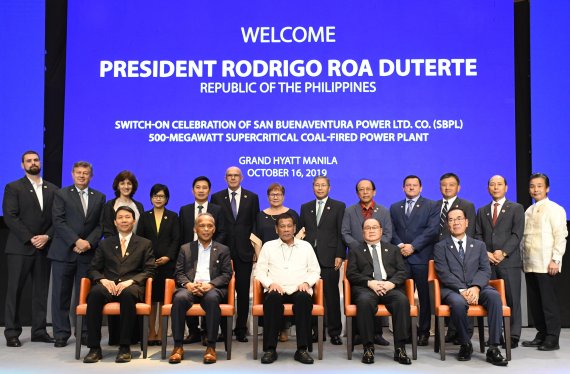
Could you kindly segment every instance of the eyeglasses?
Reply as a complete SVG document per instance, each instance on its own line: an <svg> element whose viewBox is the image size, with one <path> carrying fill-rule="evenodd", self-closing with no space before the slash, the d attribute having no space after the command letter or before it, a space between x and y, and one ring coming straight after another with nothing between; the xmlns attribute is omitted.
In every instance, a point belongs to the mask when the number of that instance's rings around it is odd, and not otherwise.
<svg viewBox="0 0 570 374"><path fill-rule="evenodd" d="M226 174L226 177L231 178L239 178L240 176L240 174Z"/></svg>
<svg viewBox="0 0 570 374"><path fill-rule="evenodd" d="M370 192L374 190L371 188L360 188L359 187L358 192Z"/></svg>
<svg viewBox="0 0 570 374"><path fill-rule="evenodd" d="M364 226L363 229L365 231L374 231L379 230L382 228L379 226Z"/></svg>
<svg viewBox="0 0 570 374"><path fill-rule="evenodd" d="M167 198L166 197L165 195L161 195L155 194L151 197L158 200L162 200Z"/></svg>
<svg viewBox="0 0 570 374"><path fill-rule="evenodd" d="M455 218L450 218L448 219L448 223L462 222L463 221L467 218L464 217L459 217Z"/></svg>
<svg viewBox="0 0 570 374"><path fill-rule="evenodd" d="M267 195L272 198L278 198L283 196L283 194L279 193L274 193Z"/></svg>
<svg viewBox="0 0 570 374"><path fill-rule="evenodd" d="M314 184L314 187L317 188L325 188L329 186L326 184Z"/></svg>

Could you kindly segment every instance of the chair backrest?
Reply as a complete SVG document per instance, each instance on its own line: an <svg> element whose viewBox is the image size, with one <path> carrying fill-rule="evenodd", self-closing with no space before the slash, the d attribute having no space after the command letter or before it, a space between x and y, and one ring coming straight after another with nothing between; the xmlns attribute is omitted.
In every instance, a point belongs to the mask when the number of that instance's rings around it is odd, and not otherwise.
<svg viewBox="0 0 570 374"><path fill-rule="evenodd" d="M87 303L87 297L90 291L91 285L91 280L88 278L82 278L80 282L79 305ZM145 294L145 298L144 303L150 305L152 302L152 283L153 279L150 277L146 279Z"/></svg>
<svg viewBox="0 0 570 374"><path fill-rule="evenodd" d="M264 288L259 280L254 277L253 280L253 298L252 305L258 305L263 304L264 298ZM323 280L319 279L313 287L313 304L324 306L323 285Z"/></svg>

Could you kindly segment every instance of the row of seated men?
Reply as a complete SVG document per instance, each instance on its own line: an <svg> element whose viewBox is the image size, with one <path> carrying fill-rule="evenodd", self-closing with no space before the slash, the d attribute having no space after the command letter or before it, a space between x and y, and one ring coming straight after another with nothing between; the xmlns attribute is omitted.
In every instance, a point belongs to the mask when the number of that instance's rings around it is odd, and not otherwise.
<svg viewBox="0 0 570 374"><path fill-rule="evenodd" d="M457 197L459 178L452 173L441 177L442 200L436 202L421 197L421 180L416 175L404 178L403 189L407 199L392 205L389 211L374 202L375 186L371 180L360 180L355 188L360 202L346 209L343 203L329 198L330 182L327 177L316 177L313 183L313 190L317 199L303 205L298 224L304 228L305 239L316 255L321 277L324 281L329 335L333 344L340 344L340 313L338 293L338 270L345 255L344 243L349 244L349 254L364 243L363 222L374 216L383 228L382 239L396 245L406 266L407 273L417 284L420 301L419 345L427 345L430 313L427 280L427 262L432 256L434 243L450 235L447 223L448 211L466 202L466 230L476 228L474 236L483 240L492 275L506 280L508 305L513 309L513 347L520 337L520 318L516 327L517 309L520 316L520 254L517 263L518 247L524 235L529 237L522 242L524 262L530 298L535 298L532 312L538 328L537 338L527 343L542 350L558 349L560 317L552 314L553 287L548 287L560 270L565 246L565 214L562 208L548 200L549 180L543 174L531 176L529 191L537 203L527 210L527 229L522 206L504 199L508 187L502 176L490 178L488 187L494 203L482 207L474 219L474 206ZM70 335L69 312L72 286L83 276L96 253L105 198L102 194L88 187L93 174L91 165L84 162L75 163L72 173L75 185L59 190L39 177L40 167L39 155L32 151L23 155L21 164L27 175L20 180L7 185L3 206L5 220L11 231L6 251L10 269L17 273L9 278L6 309L6 337L8 346L19 346L21 329L16 302L22 281L29 272L34 279L34 302L37 307L32 326L32 341L54 342L45 329L45 306L49 269L44 257L49 257L54 277L52 301L55 347L65 346ZM259 213L257 194L241 188L242 174L238 168L232 167L225 172L228 189L215 193L211 198L212 208L217 201L224 211L226 238L236 275L237 305L236 340L247 341L245 323L248 314L249 284L254 253L250 238L251 233L256 232L254 218ZM282 210L284 187L268 190L268 201L277 200L265 213ZM161 256L153 247L156 268L176 261L176 257ZM308 361L308 353L300 345L299 361ZM163 212L161 223L155 218L157 231L170 215ZM127 344L122 344L119 354L130 357ZM120 279L113 279L116 287L130 288L133 284L121 284ZM159 193L150 191L152 200L166 200ZM388 343L383 338L375 335L372 342ZM121 203L119 191L112 204ZM105 288L110 294L117 293L117 288ZM549 231L551 238L536 234ZM124 180L117 180L117 191ZM115 214L120 206L111 205ZM265 361L272 361L264 353Z"/></svg>

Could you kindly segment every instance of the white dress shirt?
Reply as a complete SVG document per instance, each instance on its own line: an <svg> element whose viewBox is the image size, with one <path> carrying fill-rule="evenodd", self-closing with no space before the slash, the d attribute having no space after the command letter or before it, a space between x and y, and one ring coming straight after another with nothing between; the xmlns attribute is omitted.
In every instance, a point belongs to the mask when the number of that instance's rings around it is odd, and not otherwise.
<svg viewBox="0 0 570 374"><path fill-rule="evenodd" d="M314 250L310 244L304 240L294 239L293 245L289 246L280 239L275 239L265 243L262 248L256 265L255 276L267 290L272 283L280 285L285 293L290 295L297 291L298 286L305 282L311 287L317 282L320 277L320 267ZM312 294L312 289L309 289L308 293Z"/></svg>
<svg viewBox="0 0 570 374"><path fill-rule="evenodd" d="M194 280L196 282L210 282L210 257L212 245L212 240L207 247L204 247L200 241L198 241L198 258L196 268L196 272Z"/></svg>
<svg viewBox="0 0 570 374"><path fill-rule="evenodd" d="M236 205L236 211L239 212L239 208L241 199L242 190L241 185L239 188L234 191L228 188L228 191L230 202L231 205L232 193L234 192L236 193L235 197Z"/></svg>
<svg viewBox="0 0 570 374"><path fill-rule="evenodd" d="M31 183L34 189L34 191L39 201L40 206L42 211L43 211L43 180L40 176L39 183L36 184L31 178L27 177L28 179Z"/></svg>
<svg viewBox="0 0 570 374"><path fill-rule="evenodd" d="M548 266L551 260L560 261L559 268L561 272L562 259L566 248L566 239L568 235L566 213L563 207L546 198L529 207L525 213L525 228L521 244L524 272L544 273L548 273Z"/></svg>

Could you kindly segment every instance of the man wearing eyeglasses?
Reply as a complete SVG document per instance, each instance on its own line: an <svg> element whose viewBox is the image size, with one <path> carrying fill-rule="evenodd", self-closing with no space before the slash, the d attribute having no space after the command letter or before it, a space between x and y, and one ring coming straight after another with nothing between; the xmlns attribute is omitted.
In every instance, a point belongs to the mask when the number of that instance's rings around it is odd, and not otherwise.
<svg viewBox="0 0 570 374"><path fill-rule="evenodd" d="M346 256L346 248L342 240L341 229L345 207L345 203L329 198L330 182L328 177L318 176L313 179L313 191L316 199L302 205L300 217L300 227L305 228L305 235L304 240L312 245L319 261L323 283L326 310L325 317L325 322L330 338L331 345L342 345L340 335L342 330L339 287L339 270L343 260Z"/></svg>
<svg viewBox="0 0 570 374"><path fill-rule="evenodd" d="M347 208L344 214L342 224L342 236L349 249L360 247L363 241L362 228L365 219L374 218L380 222L383 228L382 240L386 242L390 242L392 235L392 221L388 209L374 201L376 193L375 183L369 179L360 179L356 185L356 192L359 199L359 202ZM382 328L382 318L377 319L375 329L375 344L386 346L390 343L383 337ZM359 340L358 332L355 328L355 345Z"/></svg>
<svg viewBox="0 0 570 374"><path fill-rule="evenodd" d="M460 344L459 361L470 361L473 350L470 340L467 312L469 305L483 305L487 311L487 317L489 328L489 347L486 354L486 360L496 366L505 366L509 363L503 357L499 349L500 338L502 330L502 303L500 295L493 287L488 284L491 276L491 271L485 244L468 236L466 232L469 222L463 210L459 208L452 208L448 213L448 226L451 236L435 245L434 254L435 268L441 284L441 302L450 306L451 314L451 319L456 329L457 338Z"/></svg>
<svg viewBox="0 0 570 374"><path fill-rule="evenodd" d="M374 344L373 340L374 319L379 303L385 304L392 316L394 330L394 360L401 364L410 365L411 361L405 350L405 342L407 341L410 327L410 305L402 287L407 277L407 273L403 258L398 247L381 240L382 234L382 226L378 220L372 218L365 221L362 228L364 240L360 247L351 249L348 256L347 278L353 288L354 302L357 306L357 312L356 320L361 336L364 351L362 362L368 364L374 363Z"/></svg>

